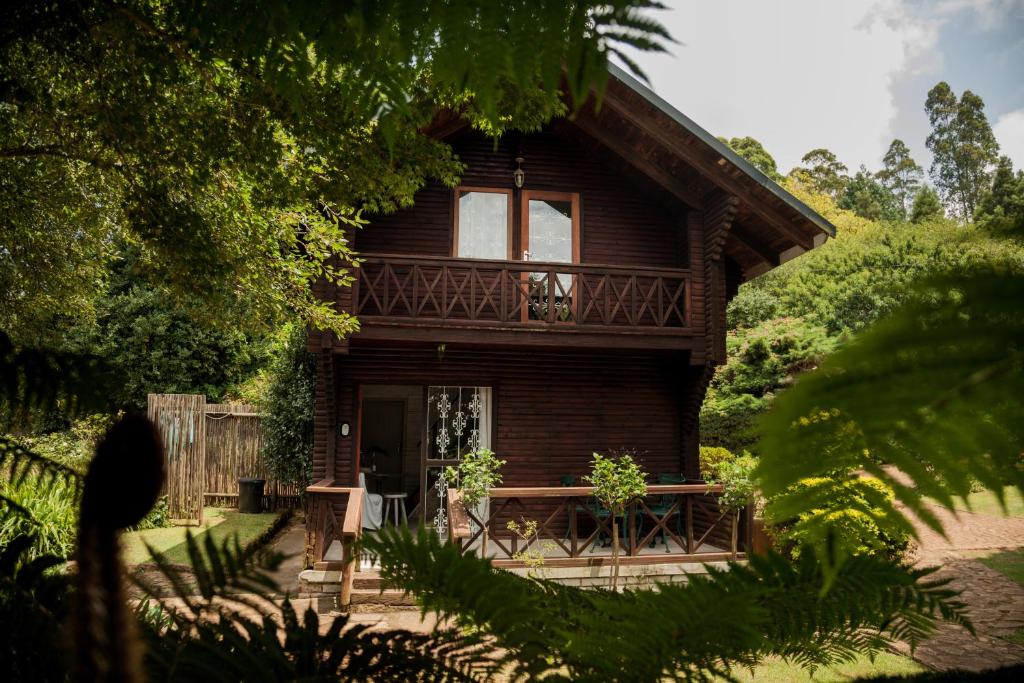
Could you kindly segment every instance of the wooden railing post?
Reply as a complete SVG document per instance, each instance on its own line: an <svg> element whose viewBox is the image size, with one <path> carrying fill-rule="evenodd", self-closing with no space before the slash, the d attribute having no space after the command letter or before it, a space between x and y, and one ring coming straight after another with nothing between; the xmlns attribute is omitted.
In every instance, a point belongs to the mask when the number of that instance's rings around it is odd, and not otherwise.
<svg viewBox="0 0 1024 683"><path fill-rule="evenodd" d="M695 553L694 543L693 520L693 507L692 494L686 496L686 535L687 547L686 552L691 555Z"/></svg>

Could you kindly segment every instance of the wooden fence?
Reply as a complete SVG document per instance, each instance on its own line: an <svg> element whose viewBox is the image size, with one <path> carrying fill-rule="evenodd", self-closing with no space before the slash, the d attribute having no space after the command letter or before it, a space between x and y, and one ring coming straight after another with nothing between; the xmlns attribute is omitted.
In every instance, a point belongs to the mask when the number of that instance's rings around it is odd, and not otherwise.
<svg viewBox="0 0 1024 683"><path fill-rule="evenodd" d="M298 502L300 493L296 486L281 484L269 476L260 456L263 440L260 415L254 407L241 404L207 404L203 395L149 394L148 399L148 414L160 430L164 442L167 471L166 491L170 517L202 521L202 507L207 504L237 505L238 477L259 477L267 480L264 490L265 502L272 508Z"/></svg>

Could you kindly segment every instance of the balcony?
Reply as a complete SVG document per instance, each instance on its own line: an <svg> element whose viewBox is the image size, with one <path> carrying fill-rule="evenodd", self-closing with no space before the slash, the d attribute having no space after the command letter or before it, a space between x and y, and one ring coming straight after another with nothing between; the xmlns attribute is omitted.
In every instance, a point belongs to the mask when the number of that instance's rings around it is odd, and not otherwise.
<svg viewBox="0 0 1024 683"><path fill-rule="evenodd" d="M394 255L367 255L356 274L352 309L362 323L362 338L597 346L682 349L693 348L701 329L695 329L692 313L691 271L601 265L415 257Z"/></svg>

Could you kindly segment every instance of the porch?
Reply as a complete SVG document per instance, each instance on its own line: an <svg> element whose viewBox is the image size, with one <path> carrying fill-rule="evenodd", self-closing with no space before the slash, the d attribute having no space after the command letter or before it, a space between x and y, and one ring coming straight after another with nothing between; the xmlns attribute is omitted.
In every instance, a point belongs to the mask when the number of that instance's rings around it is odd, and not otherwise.
<svg viewBox="0 0 1024 683"><path fill-rule="evenodd" d="M495 567L521 574L533 574L573 586L605 586L612 566L612 516L593 501L593 486L521 487L492 488L489 499L490 513L484 516L464 508L455 489L448 489L443 518L445 527L430 526L464 551L488 556ZM685 581L690 574L706 572L706 565L745 559L750 543L750 509L735 513L723 512L718 503L722 486L702 483L648 485L647 496L630 504L623 515L617 517L620 563L625 585L652 586L662 582ZM350 550L363 533L363 507L363 488L339 486L337 481L324 480L308 488L311 512L307 524L307 547L311 552L312 572L305 572L306 582L321 581L333 604L344 610L352 602L353 586L360 572L374 570L373 558L356 558ZM521 527L532 520L536 525L536 533L527 538L508 529L509 520Z"/></svg>

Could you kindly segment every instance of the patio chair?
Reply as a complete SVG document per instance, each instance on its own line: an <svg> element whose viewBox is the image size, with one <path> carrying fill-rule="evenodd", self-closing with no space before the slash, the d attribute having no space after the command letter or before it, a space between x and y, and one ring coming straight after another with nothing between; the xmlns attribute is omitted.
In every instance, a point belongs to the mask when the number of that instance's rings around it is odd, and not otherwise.
<svg viewBox="0 0 1024 683"><path fill-rule="evenodd" d="M383 520L383 497L379 494L367 492L365 473L361 471L359 474L359 484L363 491L363 505L364 509L362 517L362 525L363 529L372 530L380 530Z"/></svg>
<svg viewBox="0 0 1024 683"><path fill-rule="evenodd" d="M677 494L665 494L660 497L655 504L648 506L651 512L661 518L667 514L677 498ZM678 474L660 474L657 478L657 483L663 485L669 485L682 484L686 482L686 478ZM665 546L665 553L670 552L667 535L664 529L659 529L658 533L651 540L650 547L655 547L659 537ZM672 513L672 517L676 524L676 536L682 536L682 508L681 506Z"/></svg>

